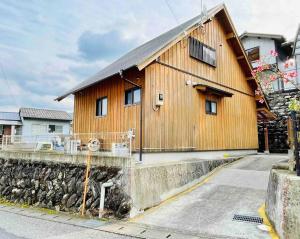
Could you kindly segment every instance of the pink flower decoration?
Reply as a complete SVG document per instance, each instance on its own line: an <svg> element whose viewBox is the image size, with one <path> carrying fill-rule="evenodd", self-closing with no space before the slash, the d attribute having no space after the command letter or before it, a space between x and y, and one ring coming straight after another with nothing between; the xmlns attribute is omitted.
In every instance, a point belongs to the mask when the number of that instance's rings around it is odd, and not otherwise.
<svg viewBox="0 0 300 239"><path fill-rule="evenodd" d="M295 71L291 71L293 72L289 72L287 75L292 78L293 78L297 77L297 72Z"/></svg>
<svg viewBox="0 0 300 239"><path fill-rule="evenodd" d="M274 81L278 78L274 75L270 75L269 77L271 81Z"/></svg>
<svg viewBox="0 0 300 239"><path fill-rule="evenodd" d="M275 50L271 50L270 53L272 56L277 57L278 55L278 54Z"/></svg>
<svg viewBox="0 0 300 239"><path fill-rule="evenodd" d="M287 69L289 66L289 62L285 62L284 64L284 68Z"/></svg>

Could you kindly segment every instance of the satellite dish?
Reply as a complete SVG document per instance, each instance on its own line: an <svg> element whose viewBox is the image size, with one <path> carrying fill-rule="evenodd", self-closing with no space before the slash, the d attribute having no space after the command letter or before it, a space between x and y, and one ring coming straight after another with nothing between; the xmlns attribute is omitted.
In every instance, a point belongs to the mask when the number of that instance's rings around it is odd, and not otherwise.
<svg viewBox="0 0 300 239"><path fill-rule="evenodd" d="M88 144L88 148L91 152L95 152L99 150L100 148L100 142L97 138L93 138L89 140Z"/></svg>

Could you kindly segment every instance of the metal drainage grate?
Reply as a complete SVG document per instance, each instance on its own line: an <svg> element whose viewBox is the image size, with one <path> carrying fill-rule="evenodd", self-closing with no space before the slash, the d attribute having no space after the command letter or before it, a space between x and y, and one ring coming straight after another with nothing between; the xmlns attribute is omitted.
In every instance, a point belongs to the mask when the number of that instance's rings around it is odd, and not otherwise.
<svg viewBox="0 0 300 239"><path fill-rule="evenodd" d="M247 222L249 222L261 224L263 223L263 218L252 216L248 216L235 214L233 218L233 220Z"/></svg>

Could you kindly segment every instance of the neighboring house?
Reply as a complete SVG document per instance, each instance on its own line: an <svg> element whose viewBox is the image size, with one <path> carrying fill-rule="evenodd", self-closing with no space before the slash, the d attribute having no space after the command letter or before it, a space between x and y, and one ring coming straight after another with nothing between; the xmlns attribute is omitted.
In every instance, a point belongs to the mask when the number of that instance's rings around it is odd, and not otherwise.
<svg viewBox="0 0 300 239"><path fill-rule="evenodd" d="M19 113L22 121L22 127L21 134L27 136L41 135L54 134L70 134L70 127L72 119L71 115L64 111L52 110L45 109L27 108L21 108Z"/></svg>
<svg viewBox="0 0 300 239"><path fill-rule="evenodd" d="M21 126L22 124L21 119L19 113L15 112L0 112L0 142L2 141L3 135L13 135L20 134Z"/></svg>
<svg viewBox="0 0 300 239"><path fill-rule="evenodd" d="M269 116L268 106L266 102L261 103L255 98L254 91L257 87L257 83L251 76L251 67L226 8L223 4L209 10L206 16L200 15L178 26L131 51L92 77L86 80L57 99L61 100L71 94L75 94L74 122L73 129L74 133L119 132L135 129L136 135L135 141L136 151L144 152L145 157L189 157L203 155L207 155L209 151L220 152L236 150L241 153L250 152L255 152L258 147L257 122L257 117L261 119ZM142 109L142 129L140 132L140 113ZM152 152L169 152L163 156ZM201 150L206 153L200 155ZM140 143L141 131L142 139Z"/></svg>
<svg viewBox="0 0 300 239"><path fill-rule="evenodd" d="M287 121L289 114L288 106L291 99L299 99L300 97L299 91L294 85L299 85L300 81L299 69L300 63L300 43L299 28L294 41L288 41L281 35L270 34L252 33L245 32L240 37L249 58L254 68L258 64L254 61L259 59L264 56L270 55L271 50L279 52L277 57L270 57L269 62L271 64L275 64L281 72L285 72L293 70L298 70L298 75L295 84L286 83L279 79L273 83L273 92L267 95L266 98L271 108L271 111L277 115L277 119L270 122L264 122L263 124L259 124L259 147L262 152L265 149L266 135L268 135L268 141L270 152L279 153L286 153L289 148L287 130ZM295 63L293 67L285 68L283 63L288 59Z"/></svg>
<svg viewBox="0 0 300 239"><path fill-rule="evenodd" d="M284 67L284 63L291 58L291 54L293 49L293 45L292 42L287 42L284 36L280 35L272 34L254 33L244 32L240 37L241 40L249 59L255 69L259 63L255 62L263 57L268 57L268 63L276 65L278 69L284 72L295 70L295 68L291 67L287 69ZM290 90L295 88L293 84L283 82L280 78L273 83L273 87L274 91ZM270 55L270 51L274 51L278 52L278 56L276 57ZM300 81L296 82L299 83Z"/></svg>

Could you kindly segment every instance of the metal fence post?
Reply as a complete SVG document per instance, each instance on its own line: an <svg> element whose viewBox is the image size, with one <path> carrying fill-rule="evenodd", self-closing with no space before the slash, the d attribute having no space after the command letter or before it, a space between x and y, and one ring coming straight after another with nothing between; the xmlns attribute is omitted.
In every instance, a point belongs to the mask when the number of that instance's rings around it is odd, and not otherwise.
<svg viewBox="0 0 300 239"><path fill-rule="evenodd" d="M299 175L300 177L300 173L299 156L299 151L298 134L298 129L297 118L296 111L292 111L291 113L292 123L293 132L294 142L294 154L296 163L296 167L295 169L298 177Z"/></svg>

